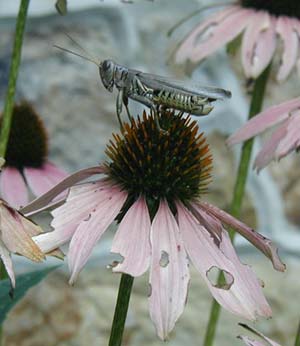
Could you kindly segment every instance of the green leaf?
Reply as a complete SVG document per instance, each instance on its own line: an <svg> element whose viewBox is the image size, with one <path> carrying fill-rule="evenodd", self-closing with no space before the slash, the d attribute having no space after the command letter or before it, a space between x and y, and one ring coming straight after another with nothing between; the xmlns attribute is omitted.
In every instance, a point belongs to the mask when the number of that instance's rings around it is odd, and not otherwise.
<svg viewBox="0 0 300 346"><path fill-rule="evenodd" d="M67 14L67 0L57 0L55 5L56 9L57 10L59 14L63 16Z"/></svg>
<svg viewBox="0 0 300 346"><path fill-rule="evenodd" d="M14 291L11 291L11 285L9 279L1 280L0 283L0 326L4 321L7 314L20 299L24 297L27 291L32 287L38 284L45 277L54 270L60 266L53 266L42 270L34 271L23 274L17 276L16 281L16 287Z"/></svg>

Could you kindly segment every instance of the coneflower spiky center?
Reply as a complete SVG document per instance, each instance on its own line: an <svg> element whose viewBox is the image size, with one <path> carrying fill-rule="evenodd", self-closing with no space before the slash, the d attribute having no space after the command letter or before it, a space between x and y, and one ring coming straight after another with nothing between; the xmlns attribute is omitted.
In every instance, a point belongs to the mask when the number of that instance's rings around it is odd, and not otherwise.
<svg viewBox="0 0 300 346"><path fill-rule="evenodd" d="M160 131L157 127L152 115L148 115L144 112L143 117L124 125L124 130L121 135L113 135L114 138L107 147L106 153L112 161L106 163L109 177L127 191L131 195L136 197L142 194L149 200L158 200L165 197L171 204L176 200L186 202L197 197L202 193L206 192L207 186L211 179L212 160L207 143L202 133L198 134L198 127L196 121L192 121L190 117L185 118L182 114L176 114L172 111L162 111L159 115L159 121L162 128L169 129L167 133Z"/></svg>
<svg viewBox="0 0 300 346"><path fill-rule="evenodd" d="M284 16L295 17L300 19L300 1L298 0L241 0L241 3L243 7L247 7L254 8L258 10L265 10L269 12L271 14L277 16Z"/></svg>
<svg viewBox="0 0 300 346"><path fill-rule="evenodd" d="M48 153L47 138L47 134L41 119L31 105L27 102L24 101L19 104L14 106L11 127L6 155L6 165L20 169L27 167L41 167L45 161Z"/></svg>

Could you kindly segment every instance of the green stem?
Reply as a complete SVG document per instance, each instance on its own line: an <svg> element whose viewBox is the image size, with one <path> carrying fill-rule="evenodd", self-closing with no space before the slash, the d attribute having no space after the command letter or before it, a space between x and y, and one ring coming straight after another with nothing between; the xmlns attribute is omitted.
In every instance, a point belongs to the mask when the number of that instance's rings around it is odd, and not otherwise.
<svg viewBox="0 0 300 346"><path fill-rule="evenodd" d="M0 157L5 157L7 145L9 137L12 118L13 109L16 84L20 62L21 57L21 53L24 31L29 3L29 0L21 0L16 25L15 37L11 62L9 76L8 90L7 91L3 114L1 127L0 138Z"/></svg>
<svg viewBox="0 0 300 346"><path fill-rule="evenodd" d="M300 346L300 321L299 323L296 336L295 342L294 346Z"/></svg>
<svg viewBox="0 0 300 346"><path fill-rule="evenodd" d="M109 342L109 346L121 346L124 328L128 309L131 293L133 283L134 279L133 277L127 274L122 274L120 282L119 289L116 306L111 331Z"/></svg>
<svg viewBox="0 0 300 346"><path fill-rule="evenodd" d="M4 108L1 125L0 140L0 158L4 158L6 153L7 144L8 142L11 125L14 100L17 79L21 56L21 52L23 39L24 31L29 3L29 0L21 0L17 19L16 24L15 36L10 68L8 88L6 96ZM7 278L7 273L1 261L0 264L0 280ZM2 326L0 326L0 346L3 344L3 333Z"/></svg>
<svg viewBox="0 0 300 346"><path fill-rule="evenodd" d="M234 188L233 197L230 209L230 213L235 217L239 217L241 209L242 201L244 196L250 161L254 138L248 140L243 144ZM266 88L267 81L270 73L271 66L270 64L256 80L254 86L249 112L248 119L250 119L261 111ZM214 299L211 307L209 319L204 340L204 346L212 346L215 338L217 324L219 319L221 307ZM233 242L235 233L230 230L230 236ZM222 280L220 276L218 280Z"/></svg>

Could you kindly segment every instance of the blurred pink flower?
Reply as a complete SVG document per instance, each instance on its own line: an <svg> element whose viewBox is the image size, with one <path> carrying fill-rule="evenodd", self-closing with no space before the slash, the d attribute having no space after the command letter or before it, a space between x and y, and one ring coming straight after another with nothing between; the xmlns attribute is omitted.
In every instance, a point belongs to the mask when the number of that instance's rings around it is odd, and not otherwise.
<svg viewBox="0 0 300 346"><path fill-rule="evenodd" d="M19 208L27 204L29 199L28 190L27 185L35 196L39 196L51 188L68 175L65 172L52 163L48 161L48 155L47 134L41 119L29 103L23 101L18 105L14 106L12 123L6 156L6 162L0 174L0 191L2 198L8 202L12 207ZM1 116L0 118L0 127L1 125Z"/></svg>
<svg viewBox="0 0 300 346"><path fill-rule="evenodd" d="M257 78L268 65L271 61L281 40L283 47L281 57L281 64L277 76L277 80L281 81L285 80L296 65L300 70L299 47L300 25L300 8L296 1L293 0L285 1L283 5L281 1L268 1L242 0L233 5L228 5L222 10L214 14L199 24L183 39L175 53L175 63L181 63L188 61L195 63L199 62L213 53L222 46L230 42L242 34L241 54L242 64L246 77L251 78Z"/></svg>
<svg viewBox="0 0 300 346"><path fill-rule="evenodd" d="M257 341L247 336L241 336L243 335L238 336L238 338L244 341L247 346L282 346L277 343L264 335L255 329L245 324L241 324L241 322L239 325L250 331L260 338L261 341Z"/></svg>
<svg viewBox="0 0 300 346"><path fill-rule="evenodd" d="M11 205L17 209L27 204L29 200L27 185L35 196L40 196L62 180L68 175L65 172L50 162L46 162L40 168L32 167L23 167L23 171L21 171L17 168L8 166L4 167L0 175L0 188L1 196Z"/></svg>
<svg viewBox="0 0 300 346"><path fill-rule="evenodd" d="M31 238L32 236L37 235L42 232L41 228L26 218L24 216L0 199L0 257L11 281L12 287L15 288L15 278L11 256L11 252L25 257L33 261L38 262L44 259L44 254Z"/></svg>
<svg viewBox="0 0 300 346"><path fill-rule="evenodd" d="M271 136L266 142L256 157L253 167L259 171L268 165L273 160L279 160L289 154L291 151L296 150L300 147L300 98L296 98L271 107L260 113L251 119L227 140L227 145L233 145L253 137L261 133L272 126L278 125Z"/></svg>
<svg viewBox="0 0 300 346"><path fill-rule="evenodd" d="M143 274L150 268L150 288L149 304L150 314L160 338L165 340L183 311L186 302L189 280L189 260L193 263L203 278L215 299L225 308L235 314L253 320L258 316L270 317L271 310L262 292L261 284L250 267L241 263L237 256L225 226L233 228L247 239L271 260L275 269L284 271L285 267L278 257L276 248L270 241L230 215L214 206L199 200L199 195L204 192L210 179L211 157L203 134L197 134L198 127L196 122L168 112L161 114L160 125L169 124L167 135L158 130L152 116L144 116L143 120L132 121L132 125L125 124L122 135L115 135L106 151L111 160L102 167L91 168L70 176L45 195L28 206L22 211L29 213L46 205L54 196L71 186L65 203L52 211L53 219L51 224L53 231L33 237L37 244L44 252L49 251L69 242L67 257L71 273L70 284L74 283L89 258L94 247L114 220L120 222L113 240L111 251L122 256L122 261L113 266L113 271L125 273L135 277ZM83 179L98 173L106 175L103 179L77 185L73 185ZM218 270L224 273L225 280L223 284L214 283L212 277Z"/></svg>

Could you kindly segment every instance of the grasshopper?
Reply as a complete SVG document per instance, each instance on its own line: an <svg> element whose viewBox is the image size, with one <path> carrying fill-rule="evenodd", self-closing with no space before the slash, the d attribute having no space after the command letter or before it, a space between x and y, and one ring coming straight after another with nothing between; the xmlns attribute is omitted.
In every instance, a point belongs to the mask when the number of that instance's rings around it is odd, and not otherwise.
<svg viewBox="0 0 300 346"><path fill-rule="evenodd" d="M99 62L93 58L75 41L70 36L69 38L88 56L84 56L62 47L55 45L55 47L89 61L97 65L102 83L109 92L112 92L114 87L118 90L116 105L116 110L119 123L122 129L121 113L124 105L130 121L131 115L128 106L129 99L136 101L148 107L152 110L157 127L161 130L159 122L158 113L159 109L174 109L194 115L201 116L209 114L213 108L212 102L217 100L231 97L231 92L220 88L206 87L153 74L146 73L125 67L109 59Z"/></svg>

